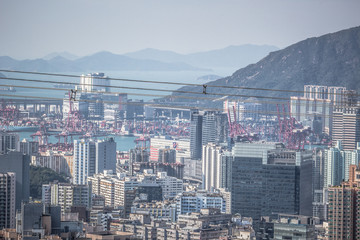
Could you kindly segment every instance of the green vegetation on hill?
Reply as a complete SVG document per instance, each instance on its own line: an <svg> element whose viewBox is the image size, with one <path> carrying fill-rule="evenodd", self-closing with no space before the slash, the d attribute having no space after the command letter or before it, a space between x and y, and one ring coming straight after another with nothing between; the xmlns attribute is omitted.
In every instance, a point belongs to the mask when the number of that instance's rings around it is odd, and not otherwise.
<svg viewBox="0 0 360 240"><path fill-rule="evenodd" d="M42 184L47 184L56 180L60 182L68 182L68 181L65 175L62 175L57 173L51 169L42 167L30 166L30 196L34 199L40 199L42 194Z"/></svg>

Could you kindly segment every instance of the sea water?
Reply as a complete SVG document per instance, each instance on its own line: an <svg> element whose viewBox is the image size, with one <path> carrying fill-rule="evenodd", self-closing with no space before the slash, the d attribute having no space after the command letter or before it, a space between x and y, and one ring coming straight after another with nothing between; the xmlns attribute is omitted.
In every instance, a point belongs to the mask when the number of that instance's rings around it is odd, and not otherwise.
<svg viewBox="0 0 360 240"><path fill-rule="evenodd" d="M215 70L197 71L98 71L106 73L104 74L111 78L116 78L137 80L156 81L163 82L192 83L203 84L207 82L206 80L198 80L198 78L207 75L216 75L224 77L231 75L235 69L231 68L220 68ZM128 99L140 99L147 101L158 97L135 95L131 94L149 94L163 96L170 95L172 90L175 90L183 86L181 85L177 85L158 83L144 83L115 80L111 80L109 85L119 87L121 88L111 88L111 92L115 92L128 93ZM23 98L24 96L60 98L63 99L67 91L54 88L54 83L45 83L28 81L12 80L0 79L0 84L5 84L19 86L39 87L44 88L51 88L49 89L45 89L27 88L15 87L16 92L6 92L6 95L11 95L11 97L7 96L0 96L0 98ZM18 78L47 81L53 81L59 83L66 82L78 84L80 81L79 77L69 77L53 76L30 74L12 73L2 72L6 77L13 78ZM163 91L128 89L122 87L155 89L164 90L169 90L166 92ZM63 74L74 75L78 76L82 74L88 74L88 72L72 72L68 73L60 73Z"/></svg>
<svg viewBox="0 0 360 240"><path fill-rule="evenodd" d="M108 137L113 137L116 143L116 147L117 151L128 151L131 149L136 147L136 145L135 141L138 137L128 136L121 136L109 135ZM26 140L30 141L34 139L30 136L35 132L31 132L27 131L28 132L19 132L20 141L24 140L22 139L28 139ZM54 144L58 142L58 139L54 136L56 135L50 135L48 138L48 142ZM106 138L107 137L97 137L92 139L96 139L100 140ZM77 140L81 137L79 136L73 136L73 140ZM68 137L68 141L70 141L71 137ZM34 140L37 140L37 137L35 137Z"/></svg>

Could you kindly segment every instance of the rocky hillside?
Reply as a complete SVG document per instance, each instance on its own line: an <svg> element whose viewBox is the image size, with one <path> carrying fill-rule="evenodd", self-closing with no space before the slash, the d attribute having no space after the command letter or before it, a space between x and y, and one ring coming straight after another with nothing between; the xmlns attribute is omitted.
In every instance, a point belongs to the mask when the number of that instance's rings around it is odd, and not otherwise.
<svg viewBox="0 0 360 240"><path fill-rule="evenodd" d="M360 94L360 27L353 28L325 35L304 40L279 51L272 52L267 56L258 62L250 65L237 71L231 76L207 83L208 85L243 86L257 88L266 88L288 90L303 90L303 86L307 84L312 84L332 86L344 86L350 89L357 90ZM251 90L245 90L207 87L207 92L213 92L227 94L238 94L286 97L296 95L295 93ZM203 92L201 87L184 87L180 90L189 91Z"/></svg>

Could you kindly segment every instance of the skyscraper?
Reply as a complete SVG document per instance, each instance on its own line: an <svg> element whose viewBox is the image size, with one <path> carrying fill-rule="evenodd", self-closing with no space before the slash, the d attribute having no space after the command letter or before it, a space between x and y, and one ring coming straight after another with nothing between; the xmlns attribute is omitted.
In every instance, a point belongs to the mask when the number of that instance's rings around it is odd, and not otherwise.
<svg viewBox="0 0 360 240"><path fill-rule="evenodd" d="M360 157L360 142L357 142L357 146L355 150L343 150L343 146L341 141L336 141L335 146L329 149L324 150L324 181L325 187L336 186L340 185L342 181L349 181L349 173L350 165L358 165Z"/></svg>
<svg viewBox="0 0 360 240"><path fill-rule="evenodd" d="M214 111L207 111L203 112L195 111L191 113L190 136L190 143L191 159L201 159L202 151L202 145L205 145L209 143L219 143L226 142L227 139L228 123L226 114Z"/></svg>
<svg viewBox="0 0 360 240"><path fill-rule="evenodd" d="M202 131L203 115L198 112L200 111L195 111L191 113L190 133L190 146L191 158L194 159L201 159L202 143Z"/></svg>
<svg viewBox="0 0 360 240"><path fill-rule="evenodd" d="M290 102L291 110L291 114L299 121L303 121L307 119L311 119L313 120L316 118L321 119L322 124L322 130L330 134L332 133L332 116L334 107L341 107L346 101L346 92L348 92L345 87L333 87L314 85L304 85L304 96L292 96Z"/></svg>
<svg viewBox="0 0 360 240"><path fill-rule="evenodd" d="M16 197L15 193L16 189L16 174L12 172L8 172L2 173L0 171L0 229L7 228L15 228L15 205Z"/></svg>
<svg viewBox="0 0 360 240"><path fill-rule="evenodd" d="M78 184L87 184L87 177L91 176L96 173L100 173L104 170L111 170L116 171L116 144L112 137L109 139L100 141L86 140L74 140L73 175L73 183Z"/></svg>
<svg viewBox="0 0 360 240"><path fill-rule="evenodd" d="M210 143L215 143L216 133L216 112L212 111L208 111L204 112L202 124L202 145L204 145Z"/></svg>
<svg viewBox="0 0 360 240"><path fill-rule="evenodd" d="M0 131L0 154L5 154L9 152L10 151L20 151L20 147L19 136L17 133L9 133L4 131Z"/></svg>
<svg viewBox="0 0 360 240"><path fill-rule="evenodd" d="M108 77L103 73L92 73L85 75L83 73L80 77L80 84L78 88L79 88L83 91L89 91L87 92L96 91L104 91L109 92L110 90L110 81Z"/></svg>
<svg viewBox="0 0 360 240"><path fill-rule="evenodd" d="M113 170L113 172L116 172L116 143L113 138L109 138L104 140L96 141L96 168L95 172L97 173L101 173L105 170Z"/></svg>
<svg viewBox="0 0 360 240"><path fill-rule="evenodd" d="M213 143L208 143L210 144L203 145L202 164L202 177L203 189L209 191L213 191L214 189L225 188L229 188L231 180L231 170L230 168L232 159L230 155L229 157L229 152L225 152L224 147L222 147Z"/></svg>
<svg viewBox="0 0 360 240"><path fill-rule="evenodd" d="M356 143L360 141L360 107L352 106L346 107L340 107L336 108L333 115L332 136L333 144L336 144L336 141L341 140L342 144L344 150L352 150L356 149Z"/></svg>
<svg viewBox="0 0 360 240"><path fill-rule="evenodd" d="M74 169L73 176L73 183L76 184L86 184L87 182L87 177L92 175L96 173L96 152L95 143L92 141L81 139L83 140L74 140L74 150L73 165Z"/></svg>
<svg viewBox="0 0 360 240"><path fill-rule="evenodd" d="M329 188L329 192L328 197L329 199L328 214L329 230L328 228L329 236L328 240L343 239L360 239L360 218L359 214L360 208L360 169L355 165L351 165L350 170L349 176L349 181L341 183L341 186L337 186Z"/></svg>
<svg viewBox="0 0 360 240"><path fill-rule="evenodd" d="M239 213L243 216L253 218L255 225L259 221L261 216L270 216L278 213L312 215L312 166L313 164L311 151L301 151L297 152L293 150L285 149L282 144L270 143L236 143L233 148L232 179L231 196L232 194L232 213Z"/></svg>
<svg viewBox="0 0 360 240"><path fill-rule="evenodd" d="M344 153L343 149L341 145L341 141L337 141L337 145L334 147L325 150L325 155L324 153L325 161L325 166L324 181L325 187L339 185L343 181L344 177Z"/></svg>
<svg viewBox="0 0 360 240"><path fill-rule="evenodd" d="M16 175L16 209L21 209L21 201L28 201L30 194L30 181L29 177L30 163L30 157L19 152L9 152L8 154L0 155L0 172L14 172Z"/></svg>
<svg viewBox="0 0 360 240"><path fill-rule="evenodd" d="M220 143L225 142L227 141L228 129L228 123L227 114L219 112L211 111L206 111L203 116L202 129L202 145L204 145L208 143Z"/></svg>

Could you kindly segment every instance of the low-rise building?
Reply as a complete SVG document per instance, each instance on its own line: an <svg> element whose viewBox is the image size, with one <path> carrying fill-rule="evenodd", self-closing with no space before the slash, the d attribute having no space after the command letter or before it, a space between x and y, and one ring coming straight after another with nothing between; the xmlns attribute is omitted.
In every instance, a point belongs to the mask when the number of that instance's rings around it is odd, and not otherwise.
<svg viewBox="0 0 360 240"><path fill-rule="evenodd" d="M176 197L177 211L177 215L200 212L201 209L209 208L213 208L218 209L223 213L227 212L226 211L226 202L222 195L218 193L212 193L204 191L200 191L196 192L185 192L181 194L180 194Z"/></svg>
<svg viewBox="0 0 360 240"><path fill-rule="evenodd" d="M149 214L152 219L163 220L174 222L176 221L176 203L171 201L155 201L150 203L142 202L134 202L133 206L131 208L131 213L144 213Z"/></svg>

